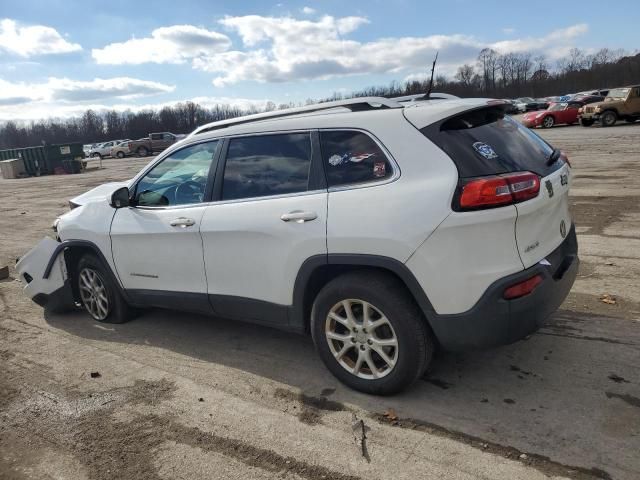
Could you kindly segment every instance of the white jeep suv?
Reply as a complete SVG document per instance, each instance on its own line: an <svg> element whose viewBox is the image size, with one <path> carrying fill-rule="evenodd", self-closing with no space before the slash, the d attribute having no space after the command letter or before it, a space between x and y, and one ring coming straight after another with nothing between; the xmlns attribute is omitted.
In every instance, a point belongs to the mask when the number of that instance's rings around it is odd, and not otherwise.
<svg viewBox="0 0 640 480"><path fill-rule="evenodd" d="M96 321L120 323L128 320L139 307L163 307L258 323L311 334L321 358L332 373L345 384L367 393L388 394L401 390L423 374L436 348L459 350L489 347L516 341L534 332L564 300L574 281L578 266L576 237L568 209L570 165L563 154L504 114L505 102L484 99L407 101L379 98L361 98L233 119L205 125L165 151L129 182L101 186L71 201L72 210L57 220L57 240L45 239L16 265L28 295L39 304L58 309L80 303Z"/></svg>

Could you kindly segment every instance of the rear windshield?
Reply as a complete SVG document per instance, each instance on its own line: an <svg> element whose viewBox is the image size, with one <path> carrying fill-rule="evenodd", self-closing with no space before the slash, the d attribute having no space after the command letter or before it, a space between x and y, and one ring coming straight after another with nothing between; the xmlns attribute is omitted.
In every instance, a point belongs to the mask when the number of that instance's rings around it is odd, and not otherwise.
<svg viewBox="0 0 640 480"><path fill-rule="evenodd" d="M423 128L419 130L446 153L454 162L461 178L475 177L522 171L531 171L543 177L549 174L561 166L561 162L547 166L547 162L553 152L553 148L533 132L505 114L501 107L489 107L467 112Z"/></svg>

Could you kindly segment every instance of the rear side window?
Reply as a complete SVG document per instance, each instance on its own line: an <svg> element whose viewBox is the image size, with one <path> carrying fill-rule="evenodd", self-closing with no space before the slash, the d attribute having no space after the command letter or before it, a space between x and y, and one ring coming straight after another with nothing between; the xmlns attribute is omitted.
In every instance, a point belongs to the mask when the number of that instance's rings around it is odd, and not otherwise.
<svg viewBox="0 0 640 480"><path fill-rule="evenodd" d="M231 139L229 144L224 175L222 191L222 199L227 200L277 195L308 191L308 186L311 161L311 141L309 132L286 134L244 137Z"/></svg>
<svg viewBox="0 0 640 480"><path fill-rule="evenodd" d="M522 171L530 171L544 177L562 166L562 161L547 166L548 160L552 154L553 148L533 132L505 114L502 108L490 107L464 113L435 124L424 127L420 131L447 154L454 162L461 178L475 177Z"/></svg>
<svg viewBox="0 0 640 480"><path fill-rule="evenodd" d="M321 131L320 136L322 155L329 187L377 181L390 177L393 173L391 165L388 159L376 142L367 134L357 131Z"/></svg>

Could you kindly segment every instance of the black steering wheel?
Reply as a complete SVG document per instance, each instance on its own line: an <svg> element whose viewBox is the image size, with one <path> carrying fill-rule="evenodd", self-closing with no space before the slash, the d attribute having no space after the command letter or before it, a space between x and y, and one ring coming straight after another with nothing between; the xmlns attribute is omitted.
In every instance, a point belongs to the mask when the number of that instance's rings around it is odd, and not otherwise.
<svg viewBox="0 0 640 480"><path fill-rule="evenodd" d="M176 204L181 204L198 203L202 202L204 193L204 186L198 182L193 180L189 180L176 186L175 193Z"/></svg>

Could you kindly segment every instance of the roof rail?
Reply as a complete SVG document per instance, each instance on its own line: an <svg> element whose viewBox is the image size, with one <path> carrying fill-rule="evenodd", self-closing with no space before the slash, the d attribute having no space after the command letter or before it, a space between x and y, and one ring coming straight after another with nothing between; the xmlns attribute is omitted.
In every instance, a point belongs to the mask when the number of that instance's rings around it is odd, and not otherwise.
<svg viewBox="0 0 640 480"><path fill-rule="evenodd" d="M445 93L432 92L429 98L425 98L426 93L395 97L389 99L398 102L410 102L423 100L444 99L457 99L461 97Z"/></svg>
<svg viewBox="0 0 640 480"><path fill-rule="evenodd" d="M394 99L389 99L382 97L357 97L351 99L327 102L298 107L255 114L214 122L203 125L195 129L189 136L189 137L203 133L233 126L264 120L280 118L299 114L316 112L338 108L346 108L352 111L361 111L392 108L400 108L404 107Z"/></svg>

